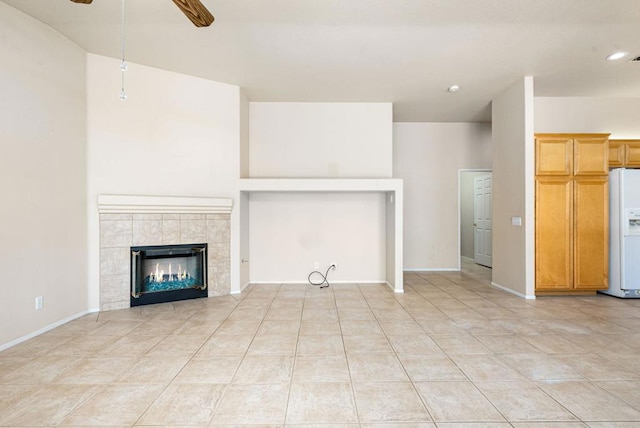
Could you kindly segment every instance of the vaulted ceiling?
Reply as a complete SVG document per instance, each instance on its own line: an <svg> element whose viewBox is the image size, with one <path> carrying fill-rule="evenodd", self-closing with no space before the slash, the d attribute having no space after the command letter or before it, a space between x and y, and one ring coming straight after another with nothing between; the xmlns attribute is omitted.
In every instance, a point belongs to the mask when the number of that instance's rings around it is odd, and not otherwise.
<svg viewBox="0 0 640 428"><path fill-rule="evenodd" d="M535 96L585 96L640 97L640 63L627 60L640 55L640 0L201 0L217 19L210 27L195 28L170 0L125 0L126 61L242 86L252 101L351 102L394 102L394 121L490 121L490 100L508 85L525 75L534 75ZM75 4L68 0L0 0L50 26L91 53L121 58L121 0L94 0L92 5ZM619 50L627 51L630 56L618 61L605 61L606 55ZM449 93L446 89L455 84L461 87L457 93Z"/></svg>

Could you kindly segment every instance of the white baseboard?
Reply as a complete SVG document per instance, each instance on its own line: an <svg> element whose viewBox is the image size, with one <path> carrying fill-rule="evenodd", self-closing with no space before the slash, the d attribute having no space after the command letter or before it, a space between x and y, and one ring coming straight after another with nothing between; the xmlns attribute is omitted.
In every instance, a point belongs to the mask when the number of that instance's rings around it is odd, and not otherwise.
<svg viewBox="0 0 640 428"><path fill-rule="evenodd" d="M267 284L271 285L276 284L302 284L307 282L305 281L300 281L296 282L292 281L287 282L283 281L251 281L246 284L248 285Z"/></svg>
<svg viewBox="0 0 640 428"><path fill-rule="evenodd" d="M461 260L462 259L466 261L471 263L475 263L475 260L472 258L467 257L463 256L461 256Z"/></svg>
<svg viewBox="0 0 640 428"><path fill-rule="evenodd" d="M387 281L365 280L367 281L332 281L329 283L338 284L384 284L388 286L395 293L401 294L405 292L403 289L398 290ZM251 281L250 284L276 284L299 285L306 285L309 283L306 281Z"/></svg>
<svg viewBox="0 0 640 428"><path fill-rule="evenodd" d="M367 281L343 281L337 282L339 281L335 281L333 282L340 283L350 283L369 284L384 284L391 285L385 280L378 280L380 281L373 280L369 280Z"/></svg>
<svg viewBox="0 0 640 428"><path fill-rule="evenodd" d="M529 296L516 291L496 283L492 281L491 285L501 290L515 295L522 298L529 300L535 300L537 296Z"/></svg>
<svg viewBox="0 0 640 428"><path fill-rule="evenodd" d="M54 323L48 325L36 331L23 336L4 344L0 345L0 351L7 349L26 341L58 327L69 322L86 315L90 313L98 312L98 310L87 310L82 312L72 315Z"/></svg>
<svg viewBox="0 0 640 428"><path fill-rule="evenodd" d="M230 295L236 295L240 294L251 284L250 282L246 282L245 284L240 287L240 290L235 290L230 292Z"/></svg>
<svg viewBox="0 0 640 428"><path fill-rule="evenodd" d="M296 284L303 285L307 285L310 283L306 280L294 281L262 281L256 280L258 281L250 281L250 284L254 285L257 284L284 284L291 285ZM359 281L349 280L331 280L330 283L341 284L381 284L388 283L384 280L377 280L379 281L373 280Z"/></svg>
<svg viewBox="0 0 640 428"><path fill-rule="evenodd" d="M443 271L447 272L460 271L460 269L458 268L412 268L408 269L404 269L403 272L409 272L407 273L416 272L430 272Z"/></svg>
<svg viewBox="0 0 640 428"><path fill-rule="evenodd" d="M387 281L385 281L385 284L391 288L394 293L399 294L403 294L404 292L404 288L400 289L397 289L391 284Z"/></svg>

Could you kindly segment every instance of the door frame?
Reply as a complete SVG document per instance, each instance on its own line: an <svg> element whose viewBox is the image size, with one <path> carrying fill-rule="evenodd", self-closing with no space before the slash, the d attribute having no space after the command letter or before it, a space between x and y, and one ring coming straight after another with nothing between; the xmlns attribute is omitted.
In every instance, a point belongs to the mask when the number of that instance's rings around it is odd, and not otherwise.
<svg viewBox="0 0 640 428"><path fill-rule="evenodd" d="M458 179L457 186L458 190L457 211L457 221L458 225L457 232L457 237L458 271L462 270L461 269L461 179L462 173L471 172L487 172L491 173L494 171L492 169L482 168L473 168L469 169L458 169Z"/></svg>

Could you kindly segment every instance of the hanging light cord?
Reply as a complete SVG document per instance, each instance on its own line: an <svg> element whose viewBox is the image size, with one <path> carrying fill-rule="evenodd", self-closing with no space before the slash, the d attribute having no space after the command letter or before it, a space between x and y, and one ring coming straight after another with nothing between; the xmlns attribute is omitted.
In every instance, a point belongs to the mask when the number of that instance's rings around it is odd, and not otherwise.
<svg viewBox="0 0 640 428"><path fill-rule="evenodd" d="M122 0L121 26L121 52L122 60L120 68L121 70L121 85L120 100L126 100L127 96L125 90L125 72L127 69L127 65L125 61L125 0Z"/></svg>

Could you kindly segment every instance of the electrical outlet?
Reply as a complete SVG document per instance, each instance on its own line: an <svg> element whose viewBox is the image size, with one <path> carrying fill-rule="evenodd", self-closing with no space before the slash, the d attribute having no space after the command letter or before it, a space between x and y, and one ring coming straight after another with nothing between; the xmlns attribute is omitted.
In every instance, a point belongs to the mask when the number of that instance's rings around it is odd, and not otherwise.
<svg viewBox="0 0 640 428"><path fill-rule="evenodd" d="M35 298L35 309L37 310L41 310L43 307L44 301L43 296L39 296Z"/></svg>
<svg viewBox="0 0 640 428"><path fill-rule="evenodd" d="M338 268L338 264L337 262L333 262L329 265L331 266L332 264L337 271Z"/></svg>
<svg viewBox="0 0 640 428"><path fill-rule="evenodd" d="M319 269L319 262L315 261L317 262L314 262L314 269L317 269L315 270Z"/></svg>

